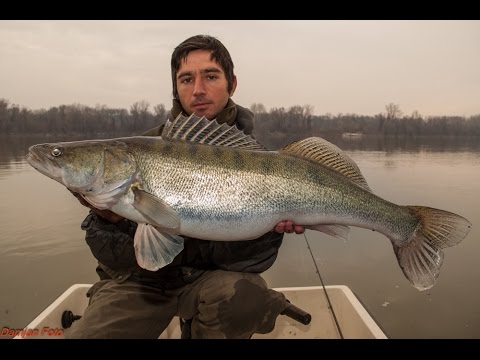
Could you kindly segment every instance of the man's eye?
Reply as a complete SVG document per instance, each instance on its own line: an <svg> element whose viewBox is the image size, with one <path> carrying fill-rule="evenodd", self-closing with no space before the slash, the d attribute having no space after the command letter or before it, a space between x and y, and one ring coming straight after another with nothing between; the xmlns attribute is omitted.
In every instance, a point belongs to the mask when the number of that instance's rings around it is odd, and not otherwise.
<svg viewBox="0 0 480 360"><path fill-rule="evenodd" d="M187 84L192 82L192 79L190 78L183 78L181 81L182 84Z"/></svg>
<svg viewBox="0 0 480 360"><path fill-rule="evenodd" d="M215 75L207 75L207 79L209 80L213 80L217 79L217 76Z"/></svg>

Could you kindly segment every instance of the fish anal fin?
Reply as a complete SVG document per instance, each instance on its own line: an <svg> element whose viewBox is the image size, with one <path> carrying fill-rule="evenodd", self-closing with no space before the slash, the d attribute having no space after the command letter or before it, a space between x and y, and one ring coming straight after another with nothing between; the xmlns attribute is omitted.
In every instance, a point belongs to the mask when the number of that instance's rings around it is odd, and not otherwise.
<svg viewBox="0 0 480 360"><path fill-rule="evenodd" d="M132 190L134 194L134 199L133 206L149 220L153 224L159 227L167 229L175 230L180 227L180 220L175 210L161 199L143 190L134 187Z"/></svg>
<svg viewBox="0 0 480 360"><path fill-rule="evenodd" d="M350 228L349 227L345 225L333 224L319 224L317 225L313 225L305 226L306 229L309 229L322 232L331 236L339 238L343 240L348 241L350 232Z"/></svg>
<svg viewBox="0 0 480 360"><path fill-rule="evenodd" d="M222 146L261 151L268 151L265 147L259 143L251 136L244 133L235 126L231 126L225 123L220 124L215 120L209 120L204 117L199 117L193 114L188 117L180 114L172 121L168 120L165 124L161 135L162 139L174 141L184 141L205 144L215 146Z"/></svg>
<svg viewBox="0 0 480 360"><path fill-rule="evenodd" d="M180 236L159 231L158 229L151 225L142 223L138 225L134 238L134 245L135 253L138 265L143 268L150 271L155 271L171 263L176 256L183 250L184 244L184 239Z"/></svg>
<svg viewBox="0 0 480 360"><path fill-rule="evenodd" d="M280 150L281 153L301 157L322 165L343 175L364 189L371 192L371 191L366 181L356 163L348 155L335 145L320 137L310 137L305 139L291 143Z"/></svg>

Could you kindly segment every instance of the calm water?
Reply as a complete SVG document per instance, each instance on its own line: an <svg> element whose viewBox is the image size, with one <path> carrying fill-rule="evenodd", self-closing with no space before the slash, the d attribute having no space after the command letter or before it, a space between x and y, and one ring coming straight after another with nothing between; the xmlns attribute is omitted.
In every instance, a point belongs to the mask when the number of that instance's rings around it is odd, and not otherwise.
<svg viewBox="0 0 480 360"><path fill-rule="evenodd" d="M335 143L343 148L358 164L374 192L384 198L399 204L421 205L435 207L455 212L469 219L473 224L473 229L465 240L455 247L445 249L445 259L437 284L430 290L421 293L412 287L401 272L389 241L383 235L363 229L353 228L348 243L317 232L307 231L306 235L325 284L344 284L349 286L384 330L390 338L480 338L480 267L478 258L480 253L480 211L478 206L480 190L480 146L477 141L444 139L433 143L377 139L373 141L336 139ZM23 159L29 145L45 141L44 139L0 138L0 289L0 327L22 328L72 283L90 283L96 281L95 261L88 250L80 224L88 212L65 188L32 169ZM287 235L276 264L263 275L271 287L320 285L320 281L304 237L296 235Z"/></svg>

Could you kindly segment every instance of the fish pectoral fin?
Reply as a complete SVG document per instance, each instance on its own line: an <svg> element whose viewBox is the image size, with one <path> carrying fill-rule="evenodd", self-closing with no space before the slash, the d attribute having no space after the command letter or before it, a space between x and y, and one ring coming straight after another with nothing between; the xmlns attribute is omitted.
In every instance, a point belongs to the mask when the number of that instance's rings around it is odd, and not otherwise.
<svg viewBox="0 0 480 360"><path fill-rule="evenodd" d="M350 228L349 227L345 225L331 224L319 224L315 225L305 226L305 228L322 232L331 236L339 238L343 240L348 241L350 232Z"/></svg>
<svg viewBox="0 0 480 360"><path fill-rule="evenodd" d="M143 268L150 271L155 271L171 263L176 256L184 249L184 239L180 236L163 232L151 225L142 223L138 225L134 238L134 245L135 253L138 265Z"/></svg>
<svg viewBox="0 0 480 360"><path fill-rule="evenodd" d="M133 188L132 190L134 194L134 201L133 206L149 220L149 222L159 227L174 230L179 228L180 224L180 220L176 211L169 205L162 200L155 196L137 188Z"/></svg>

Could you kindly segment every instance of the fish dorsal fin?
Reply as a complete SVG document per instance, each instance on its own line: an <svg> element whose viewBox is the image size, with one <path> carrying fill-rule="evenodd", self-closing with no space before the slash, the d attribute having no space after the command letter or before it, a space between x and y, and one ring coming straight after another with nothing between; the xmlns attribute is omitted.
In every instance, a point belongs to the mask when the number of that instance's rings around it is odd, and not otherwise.
<svg viewBox="0 0 480 360"><path fill-rule="evenodd" d="M223 146L254 150L260 150L265 151L268 150L249 135L247 135L235 126L229 126L227 123L219 124L215 119L210 121L204 117L199 117L193 114L188 117L180 114L173 121L167 120L162 132L161 137L167 140L177 140L204 144L218 146Z"/></svg>
<svg viewBox="0 0 480 360"><path fill-rule="evenodd" d="M284 147L280 152L291 155L302 157L318 163L345 176L358 185L366 190L371 191L366 181L356 163L345 153L338 147L322 138L318 137L310 137L308 138L294 142Z"/></svg>

